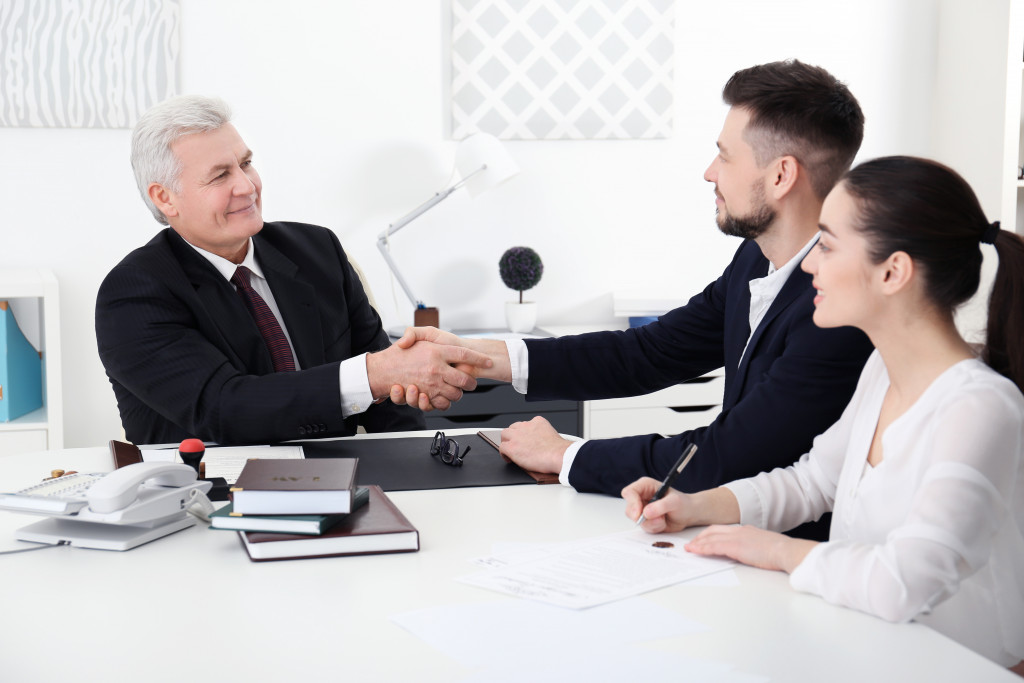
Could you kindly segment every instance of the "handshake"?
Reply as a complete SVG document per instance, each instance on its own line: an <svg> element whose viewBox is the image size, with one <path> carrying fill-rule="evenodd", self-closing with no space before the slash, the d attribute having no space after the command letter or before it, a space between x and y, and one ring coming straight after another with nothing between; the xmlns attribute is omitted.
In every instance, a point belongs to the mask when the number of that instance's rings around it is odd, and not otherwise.
<svg viewBox="0 0 1024 683"><path fill-rule="evenodd" d="M407 328L402 338L389 348L366 356L367 372L373 396L379 399L388 397L398 405L407 404L425 411L436 409L444 410L461 398L463 392L475 389L479 377L511 382L511 367L505 343L499 340L465 339L433 327Z"/></svg>
<svg viewBox="0 0 1024 683"><path fill-rule="evenodd" d="M408 328L402 338L389 348L377 353L367 355L367 368L374 397L389 397L396 404L407 404L425 411L447 408L462 396L462 392L476 389L476 379L482 377L511 383L511 363L505 342L500 340L465 339L432 327ZM530 471L545 473L559 473L563 466L563 459L570 442L561 436L547 420L538 416L529 421L514 423L502 431L500 450L502 456Z"/></svg>

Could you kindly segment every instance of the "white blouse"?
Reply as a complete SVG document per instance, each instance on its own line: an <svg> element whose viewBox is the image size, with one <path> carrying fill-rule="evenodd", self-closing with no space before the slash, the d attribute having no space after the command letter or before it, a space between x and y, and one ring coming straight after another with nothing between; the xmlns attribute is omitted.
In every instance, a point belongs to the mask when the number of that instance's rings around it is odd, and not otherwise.
<svg viewBox="0 0 1024 683"><path fill-rule="evenodd" d="M816 546L790 576L792 587L895 622L917 620L1007 667L1024 660L1024 415L1024 398L1014 384L978 360L962 360L939 376L908 411L892 422L882 436L883 460L876 468L865 464L890 378L877 350L868 360L852 400L837 423L814 441L811 451L792 466L726 485L739 499L742 523L783 531L833 510L830 541Z"/></svg>

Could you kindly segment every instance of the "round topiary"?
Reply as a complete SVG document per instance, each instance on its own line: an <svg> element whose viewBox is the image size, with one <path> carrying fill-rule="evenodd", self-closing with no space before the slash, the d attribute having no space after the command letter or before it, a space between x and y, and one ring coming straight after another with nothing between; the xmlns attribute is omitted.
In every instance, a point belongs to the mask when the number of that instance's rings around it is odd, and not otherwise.
<svg viewBox="0 0 1024 683"><path fill-rule="evenodd" d="M504 284L511 289L519 291L519 303L522 303L522 292L536 286L540 280L543 272L543 264L538 254L532 249L528 247L512 247L503 254L499 261L499 270L501 278Z"/></svg>

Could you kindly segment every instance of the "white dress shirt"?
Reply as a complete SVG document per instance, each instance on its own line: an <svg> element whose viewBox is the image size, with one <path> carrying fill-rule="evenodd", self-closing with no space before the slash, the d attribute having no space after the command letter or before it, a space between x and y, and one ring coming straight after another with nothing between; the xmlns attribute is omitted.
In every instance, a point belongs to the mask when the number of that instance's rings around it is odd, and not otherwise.
<svg viewBox="0 0 1024 683"><path fill-rule="evenodd" d="M785 283L818 239L818 233L802 247L800 251L778 270L769 260L769 271L765 277L751 280L749 284L751 295L749 313L749 332L747 344L761 322ZM506 340L506 344L511 366L512 384L517 392L526 394L528 386L528 351L525 342L521 340ZM563 455L562 467L559 473L559 483L569 487L569 475L572 465L581 447L585 444L587 440L578 440L571 443Z"/></svg>
<svg viewBox="0 0 1024 683"><path fill-rule="evenodd" d="M253 275L250 279L251 286L265 301L279 323L291 349L296 370L301 369L292 341L271 289L256 258L253 241L250 237L246 254L242 264L237 264L189 243L198 253L208 260L229 283L238 267L243 266L249 269ZM343 417L348 417L365 411L374 401L370 388L366 366L365 353L359 355L341 362L339 371L340 387L340 405Z"/></svg>
<svg viewBox="0 0 1024 683"><path fill-rule="evenodd" d="M1024 399L1014 384L975 358L958 362L936 379L910 409L890 424L882 436L883 460L875 467L865 465L890 378L877 350L868 360L852 400L837 424L815 439L811 451L792 466L728 484L740 503L741 523L782 531L833 510L830 541L816 546L789 577L793 588L896 622L917 620L1006 667L1024 660L1024 430Z"/></svg>

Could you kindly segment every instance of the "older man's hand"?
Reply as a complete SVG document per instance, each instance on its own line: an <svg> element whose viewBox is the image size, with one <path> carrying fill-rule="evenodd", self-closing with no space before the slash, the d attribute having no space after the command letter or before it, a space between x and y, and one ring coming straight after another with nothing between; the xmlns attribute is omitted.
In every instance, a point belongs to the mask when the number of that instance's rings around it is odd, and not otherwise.
<svg viewBox="0 0 1024 683"><path fill-rule="evenodd" d="M502 340L480 339L466 339L433 327L410 327L394 345L404 349L412 349L419 344L428 343L462 347L487 356L491 362L490 366L474 363L456 363L454 369L477 378L481 377L511 382L511 366L506 345ZM398 382L390 388L390 398L394 403L418 406L421 410L444 409L450 406L450 401L444 396L434 396L414 382ZM470 386L461 388L471 390Z"/></svg>
<svg viewBox="0 0 1024 683"><path fill-rule="evenodd" d="M427 401L427 409L433 408L444 409L461 397L464 390L472 390L477 386L474 375L492 366L494 362L485 354L463 347L423 341L406 349L396 344L384 350L366 355L367 370L371 391L374 397L394 396L390 389L396 386L412 386L417 388L417 399L425 397ZM395 403L405 403L401 400Z"/></svg>

